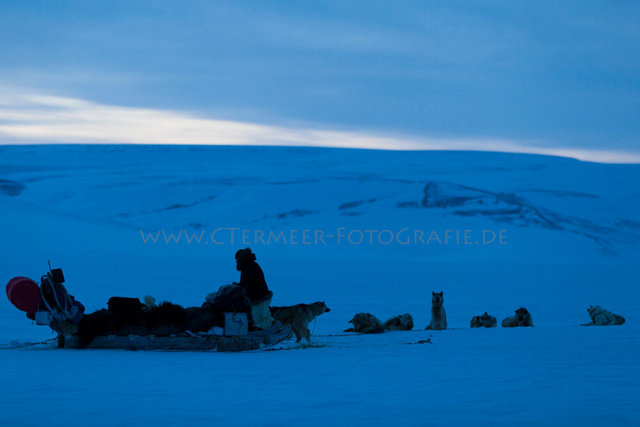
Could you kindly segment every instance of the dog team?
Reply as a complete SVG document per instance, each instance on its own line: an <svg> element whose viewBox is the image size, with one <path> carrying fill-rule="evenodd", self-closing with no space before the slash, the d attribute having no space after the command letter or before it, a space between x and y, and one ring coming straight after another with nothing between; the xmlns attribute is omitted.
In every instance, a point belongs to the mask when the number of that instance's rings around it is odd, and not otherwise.
<svg viewBox="0 0 640 427"><path fill-rule="evenodd" d="M303 337L308 341L310 336L309 323L318 316L330 311L325 302L318 302L311 304L299 304L287 307L270 307L270 315L265 310L271 300L271 293L267 288L262 271L255 261L255 255L247 248L240 250L236 253L237 268L241 273L241 282L236 284L244 288L247 294L253 303L254 298L260 301L259 307L253 307L252 312L254 319L266 319L271 322L276 320L285 325L291 325L296 338L296 342L300 342ZM414 324L412 316L407 313L395 316L383 322L371 313L358 313L349 322L352 326L344 332L371 333L380 333L385 331L406 330L413 330ZM442 292L432 292L431 320L426 330L447 330L447 320L444 305L444 296ZM592 320L588 325L602 326L607 325L619 325L625 322L623 317L612 313L599 306L592 306L587 309ZM526 308L522 307L515 310L515 316L506 317L501 323L502 327L534 327L532 317ZM497 319L486 312L481 315L473 316L470 323L471 328L483 327L488 328L497 327Z"/></svg>
<svg viewBox="0 0 640 427"><path fill-rule="evenodd" d="M383 323L370 313L357 313L349 322L354 326L344 332L379 333L388 330L413 330L413 320L410 314L406 313L392 318ZM443 292L432 292L431 320L426 330L447 330L447 323ZM600 326L621 325L625 322L625 318L617 314L612 313L600 306L590 306L587 310L592 322L580 326ZM501 323L502 327L534 327L532 317L527 308L521 307L515 311L515 316L506 317ZM473 316L470 323L471 329L480 327L491 328L497 327L497 319L486 312L481 315Z"/></svg>
<svg viewBox="0 0 640 427"><path fill-rule="evenodd" d="M291 326L297 342L310 340L309 324L318 316L331 311L323 301L310 304L300 304L284 307L270 307L273 294L268 288L261 268L256 262L256 257L249 247L235 252L236 268L241 273L240 282L221 287L219 291L209 294L203 307L185 308L186 327L196 330L205 330L216 322L214 312L209 307L219 307L219 311L226 311L229 307L237 309L240 305L246 305L251 328L260 329L268 328L276 321ZM414 329L413 317L407 313L395 316L382 323L374 314L362 312L355 315L349 322L352 326L344 332L368 333L381 333L385 331L404 331ZM442 292L432 292L431 320L426 330L444 330L448 328L446 314L444 307L444 296ZM592 321L584 326L622 325L626 320L621 316L610 312L599 306L591 306L587 309ZM505 318L501 323L502 327L534 327L531 314L523 306L515 311L515 316ZM486 312L481 315L473 316L470 323L471 328L483 327L488 328L497 327L497 319ZM155 302L145 297L145 305L151 310L168 309L171 304L165 303L158 307Z"/></svg>

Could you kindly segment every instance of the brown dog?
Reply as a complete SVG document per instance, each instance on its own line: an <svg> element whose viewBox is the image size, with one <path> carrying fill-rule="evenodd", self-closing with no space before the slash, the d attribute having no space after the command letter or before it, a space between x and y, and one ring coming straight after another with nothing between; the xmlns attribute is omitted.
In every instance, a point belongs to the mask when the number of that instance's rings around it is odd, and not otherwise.
<svg viewBox="0 0 640 427"><path fill-rule="evenodd" d="M296 342L300 342L303 337L309 342L310 338L310 332L308 325L314 318L326 312L330 312L330 309L326 306L325 302L316 302L311 304L298 304L293 306L283 307L270 307L272 317L276 320L280 321L283 325L291 325L296 338Z"/></svg>

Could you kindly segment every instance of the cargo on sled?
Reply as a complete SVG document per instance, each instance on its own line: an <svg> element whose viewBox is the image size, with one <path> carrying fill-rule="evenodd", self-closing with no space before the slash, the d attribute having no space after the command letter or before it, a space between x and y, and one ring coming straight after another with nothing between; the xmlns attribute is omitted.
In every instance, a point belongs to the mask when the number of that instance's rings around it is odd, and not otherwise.
<svg viewBox="0 0 640 427"><path fill-rule="evenodd" d="M166 350L205 351L236 351L255 350L274 345L292 336L292 328L277 321L265 329L254 328L250 322L251 304L241 287L230 285L223 286L217 291L206 296L203 306L186 308L167 302L158 305L150 296L142 304L138 298L111 297L106 308L86 315L84 306L68 293L63 284L65 280L61 269L50 269L41 277L40 285L28 277L14 277L7 285L7 295L10 301L38 325L46 325L58 333L58 348L93 349Z"/></svg>

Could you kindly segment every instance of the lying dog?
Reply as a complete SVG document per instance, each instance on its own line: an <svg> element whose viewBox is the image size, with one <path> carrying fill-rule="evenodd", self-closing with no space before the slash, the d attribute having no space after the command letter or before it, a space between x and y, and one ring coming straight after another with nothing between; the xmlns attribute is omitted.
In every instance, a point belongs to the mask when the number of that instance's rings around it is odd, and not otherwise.
<svg viewBox="0 0 640 427"><path fill-rule="evenodd" d="M497 319L494 317L489 315L486 311L483 315L475 316L471 319L470 326L472 328L477 328L481 327L492 328L497 326Z"/></svg>
<svg viewBox="0 0 640 427"><path fill-rule="evenodd" d="M613 313L605 309L600 306L590 306L587 310L592 321L589 323L581 326L602 326L617 325L621 325L625 323L625 318L619 315Z"/></svg>
<svg viewBox="0 0 640 427"><path fill-rule="evenodd" d="M291 325L296 338L296 342L300 342L303 337L309 342L310 338L310 331L307 325L316 317L326 312L330 312L330 308L326 306L325 302L316 302L311 304L298 304L293 306L283 307L270 307L271 314L274 320L280 321L283 325Z"/></svg>
<svg viewBox="0 0 640 427"><path fill-rule="evenodd" d="M515 311L516 316L509 317L505 318L502 322L502 327L533 327L532 317L526 308L522 307Z"/></svg>
<svg viewBox="0 0 640 427"><path fill-rule="evenodd" d="M397 331L412 330L414 326L412 316L408 313L406 313L401 315L395 316L389 319L382 324L383 329L393 331Z"/></svg>
<svg viewBox="0 0 640 427"><path fill-rule="evenodd" d="M358 313L348 322L354 326L345 330L345 332L372 333L380 333L384 332L383 326L379 319L376 318L373 314L367 313Z"/></svg>

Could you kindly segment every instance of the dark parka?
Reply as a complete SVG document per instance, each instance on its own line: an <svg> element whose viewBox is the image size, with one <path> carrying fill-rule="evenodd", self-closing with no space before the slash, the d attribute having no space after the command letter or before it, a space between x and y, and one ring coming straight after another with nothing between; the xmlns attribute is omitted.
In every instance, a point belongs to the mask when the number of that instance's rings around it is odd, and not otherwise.
<svg viewBox="0 0 640 427"><path fill-rule="evenodd" d="M270 293L266 283L262 269L255 261L256 258L249 248L236 252L236 259L238 268L241 272L240 282L236 284L244 288L247 296L253 304L261 301L268 297Z"/></svg>

